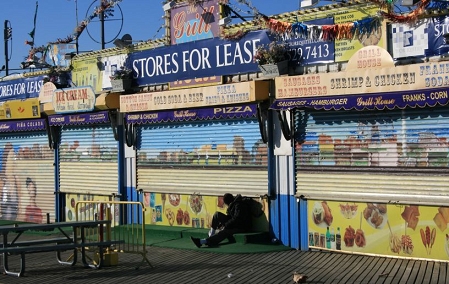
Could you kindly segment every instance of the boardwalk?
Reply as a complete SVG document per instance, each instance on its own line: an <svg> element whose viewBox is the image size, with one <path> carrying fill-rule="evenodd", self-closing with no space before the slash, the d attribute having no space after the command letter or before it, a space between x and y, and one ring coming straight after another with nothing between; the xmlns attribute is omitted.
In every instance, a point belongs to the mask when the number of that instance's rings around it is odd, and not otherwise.
<svg viewBox="0 0 449 284"><path fill-rule="evenodd" d="M186 250L152 247L148 247L149 256L154 267L152 268L145 264L136 270L141 259L139 255L127 254L119 254L119 266L104 268L100 270L85 269L79 264L73 267L63 266L56 263L54 253L43 253L27 255L27 270L26 277L18 278L7 276L0 276L0 283L10 284L19 283L67 283L131 283L135 284L140 283L206 283L294 283L292 273L296 271L305 274L309 277L306 283L428 283L449 284L448 267L449 263L368 256L349 254L314 251L305 252L293 250L280 252L253 254L227 254L207 252L207 248L199 250Z"/></svg>

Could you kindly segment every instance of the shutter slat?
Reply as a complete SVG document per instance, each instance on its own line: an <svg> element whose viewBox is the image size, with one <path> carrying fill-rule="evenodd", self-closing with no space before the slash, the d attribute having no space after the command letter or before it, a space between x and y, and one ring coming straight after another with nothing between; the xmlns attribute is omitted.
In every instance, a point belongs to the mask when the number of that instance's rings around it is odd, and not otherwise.
<svg viewBox="0 0 449 284"><path fill-rule="evenodd" d="M117 141L114 139L112 130L110 126L95 126L64 126L61 132L60 159L59 165L60 165L59 179L61 192L104 195L109 195L118 191L118 166Z"/></svg>

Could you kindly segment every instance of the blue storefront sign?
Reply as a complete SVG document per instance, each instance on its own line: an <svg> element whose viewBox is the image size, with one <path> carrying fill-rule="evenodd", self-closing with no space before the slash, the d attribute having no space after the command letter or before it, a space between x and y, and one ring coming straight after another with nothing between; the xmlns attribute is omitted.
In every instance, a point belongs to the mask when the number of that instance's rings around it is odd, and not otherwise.
<svg viewBox="0 0 449 284"><path fill-rule="evenodd" d="M9 121L1 121L0 124L0 132L6 132L25 131L34 131L45 130L46 126L45 121L45 119L35 119L31 120Z"/></svg>
<svg viewBox="0 0 449 284"><path fill-rule="evenodd" d="M14 100L31 98L35 98L39 97L39 93L43 83L44 76L36 76L38 77L27 78L23 78L5 81L0 81L0 101Z"/></svg>
<svg viewBox="0 0 449 284"><path fill-rule="evenodd" d="M216 38L153 49L130 54L128 62L129 68L133 69L134 77L139 86L145 85L158 84L180 80L207 77L212 75L219 76L245 73L258 72L259 70L258 64L254 61L253 56L257 47L262 44L268 44L270 41L267 31L258 31L254 32L250 32L242 38L238 40L224 40Z"/></svg>
<svg viewBox="0 0 449 284"><path fill-rule="evenodd" d="M102 112L90 113L83 113L68 115L55 115L49 116L48 120L50 126L73 125L88 124L105 123L109 123L109 113L106 111L100 111Z"/></svg>
<svg viewBox="0 0 449 284"><path fill-rule="evenodd" d="M424 19L416 24L412 25L399 23L393 23L391 26L391 31L390 35L392 46L392 55L395 59L399 58L433 56L444 56L449 55L449 42L446 42L445 38L449 33L449 17L445 16L441 16Z"/></svg>
<svg viewBox="0 0 449 284"><path fill-rule="evenodd" d="M346 95L327 97L317 97L286 99L276 99L270 108L277 110L287 110L297 108L308 108L318 110L378 110L398 108L403 109L407 107L414 108L418 107L422 108L428 106L432 107L438 105L444 106L449 103L449 95L446 89L438 88L440 89L428 89L412 91L405 91L386 93L379 93L360 95Z"/></svg>
<svg viewBox="0 0 449 284"><path fill-rule="evenodd" d="M438 17L427 20L428 25L427 30L429 45L429 49L425 50L425 56L443 55L447 55L449 51L449 42L446 42L445 37L449 31L449 17L441 16L443 17Z"/></svg>
<svg viewBox="0 0 449 284"><path fill-rule="evenodd" d="M133 114L126 114L125 119L128 124L157 123L169 122L190 121L196 120L219 119L244 118L251 117L255 117L257 110L257 106L254 104L245 104L236 106L228 107L200 108L180 110L157 111Z"/></svg>
<svg viewBox="0 0 449 284"><path fill-rule="evenodd" d="M289 44L290 48L291 63L298 65L302 65L324 63L334 62L335 54L335 45L334 41L327 41L322 39L319 35L319 32L310 27L316 27L326 25L334 25L334 18L324 18L310 21L293 24L291 32L283 35L282 38Z"/></svg>

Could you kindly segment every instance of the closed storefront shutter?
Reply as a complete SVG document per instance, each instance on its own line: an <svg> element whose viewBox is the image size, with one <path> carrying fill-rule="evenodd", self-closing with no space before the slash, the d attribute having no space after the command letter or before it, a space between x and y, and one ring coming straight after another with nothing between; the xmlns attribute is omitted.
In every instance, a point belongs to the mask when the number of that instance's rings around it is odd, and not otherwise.
<svg viewBox="0 0 449 284"><path fill-rule="evenodd" d="M314 199L380 202L391 202L436 205L449 201L449 174L447 170L449 163L449 109L441 107L432 108L374 111L313 111L297 110L295 118L296 128L295 140L297 196Z"/></svg>
<svg viewBox="0 0 449 284"><path fill-rule="evenodd" d="M60 191L65 193L102 194L109 195L118 192L118 157L117 142L114 138L111 126L103 125L74 126L66 125L61 128L61 137L59 161L60 169L59 175Z"/></svg>
<svg viewBox="0 0 449 284"><path fill-rule="evenodd" d="M153 192L189 194L196 192L205 195L221 195L226 192L251 196L266 194L268 181L267 166L267 146L261 141L258 123L256 119L232 119L227 120L216 120L140 125L137 137L139 137L137 163L137 181L138 189Z"/></svg>
<svg viewBox="0 0 449 284"><path fill-rule="evenodd" d="M1 177L1 220L14 220L39 223L46 222L46 213L50 214L51 220L54 220L55 213L54 176L54 154L48 145L48 138L46 132L26 132L22 133L0 134L1 169L0 173Z"/></svg>

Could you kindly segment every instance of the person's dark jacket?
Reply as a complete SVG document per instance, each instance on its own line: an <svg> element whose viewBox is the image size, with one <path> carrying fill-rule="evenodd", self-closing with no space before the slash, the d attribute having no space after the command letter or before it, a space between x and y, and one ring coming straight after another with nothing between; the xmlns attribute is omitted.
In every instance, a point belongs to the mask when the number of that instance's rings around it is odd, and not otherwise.
<svg viewBox="0 0 449 284"><path fill-rule="evenodd" d="M229 204L227 210L227 214L230 218L224 225L224 229L234 229L236 228L249 231L251 229L252 221L251 212L250 208L247 203L244 202L242 196L239 194L235 196L234 201Z"/></svg>

